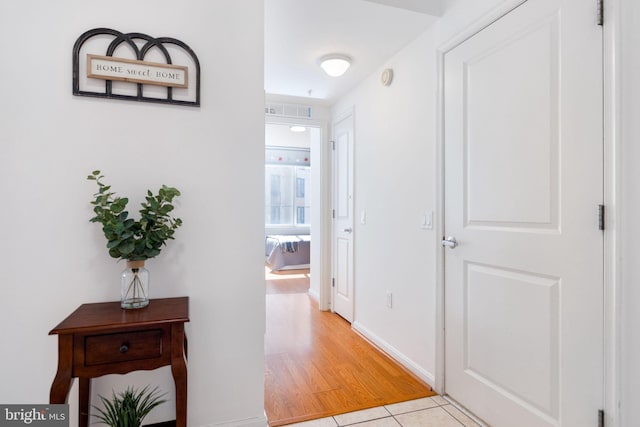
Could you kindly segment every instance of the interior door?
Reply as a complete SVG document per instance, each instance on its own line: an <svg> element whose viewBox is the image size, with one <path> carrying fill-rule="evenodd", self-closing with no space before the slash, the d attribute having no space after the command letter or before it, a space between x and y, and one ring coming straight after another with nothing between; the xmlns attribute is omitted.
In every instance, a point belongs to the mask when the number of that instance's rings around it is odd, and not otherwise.
<svg viewBox="0 0 640 427"><path fill-rule="evenodd" d="M353 195L354 181L353 177L354 159L354 134L353 115L349 114L335 123L333 127L334 144L333 153L334 198L333 225L333 311L352 323L354 308L353 227L353 214L354 204Z"/></svg>
<svg viewBox="0 0 640 427"><path fill-rule="evenodd" d="M528 0L445 54L444 65L445 248L445 392L494 427L594 427L603 401L603 232L598 229L597 212L603 198L602 45L601 27L596 26L593 2L581 0Z"/></svg>

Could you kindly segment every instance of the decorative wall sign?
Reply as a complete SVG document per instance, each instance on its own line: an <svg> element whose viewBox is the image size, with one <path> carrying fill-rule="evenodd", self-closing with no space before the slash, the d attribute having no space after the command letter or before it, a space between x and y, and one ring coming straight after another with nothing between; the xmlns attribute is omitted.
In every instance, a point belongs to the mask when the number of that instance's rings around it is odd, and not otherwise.
<svg viewBox="0 0 640 427"><path fill-rule="evenodd" d="M141 61L87 54L87 77L108 80L114 80L173 87L185 88L188 87L188 67L184 66L175 66L144 61Z"/></svg>
<svg viewBox="0 0 640 427"><path fill-rule="evenodd" d="M108 28L96 28L86 32L77 39L73 48L73 95L195 106L200 106L200 66L198 58L189 46L177 39L166 37L155 38L141 33L124 33ZM86 70L86 74L79 71Z"/></svg>

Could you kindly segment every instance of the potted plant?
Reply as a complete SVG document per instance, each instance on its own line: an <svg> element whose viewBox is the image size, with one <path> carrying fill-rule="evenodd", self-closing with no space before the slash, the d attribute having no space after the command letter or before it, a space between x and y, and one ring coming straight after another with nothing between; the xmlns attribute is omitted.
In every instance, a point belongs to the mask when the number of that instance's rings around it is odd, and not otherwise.
<svg viewBox="0 0 640 427"><path fill-rule="evenodd" d="M159 255L167 240L174 239L175 230L182 225L182 219L170 216L174 208L173 199L181 194L178 189L163 185L155 195L148 189L145 201L141 203L140 218L136 220L130 217L126 208L129 198L116 196L111 187L102 182L103 176L99 170L94 170L86 179L96 181L98 189L91 202L95 216L89 221L100 223L107 242L107 246L110 257L127 260L127 267L121 275L121 307L126 308L141 308L149 305L148 286L148 272L144 267L144 261Z"/></svg>
<svg viewBox="0 0 640 427"><path fill-rule="evenodd" d="M97 414L91 414L101 422L112 427L140 427L144 418L149 414L151 410L167 401L162 398L166 393L160 395L157 387L152 390L147 386L139 391L129 387L124 391L116 394L114 391L110 400L100 395L98 395L105 409L93 406L98 412Z"/></svg>

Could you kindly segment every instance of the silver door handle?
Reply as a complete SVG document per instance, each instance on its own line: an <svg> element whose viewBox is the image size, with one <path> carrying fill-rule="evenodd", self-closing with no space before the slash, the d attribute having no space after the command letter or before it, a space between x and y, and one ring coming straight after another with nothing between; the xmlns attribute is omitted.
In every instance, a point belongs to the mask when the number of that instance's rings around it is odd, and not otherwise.
<svg viewBox="0 0 640 427"><path fill-rule="evenodd" d="M444 238L441 243L443 247L448 247L452 249L456 248L458 245L458 243L455 237L451 236L447 236L449 237Z"/></svg>
<svg viewBox="0 0 640 427"><path fill-rule="evenodd" d="M350 226L350 228L345 228L343 231L347 233L352 233L353 230Z"/></svg>

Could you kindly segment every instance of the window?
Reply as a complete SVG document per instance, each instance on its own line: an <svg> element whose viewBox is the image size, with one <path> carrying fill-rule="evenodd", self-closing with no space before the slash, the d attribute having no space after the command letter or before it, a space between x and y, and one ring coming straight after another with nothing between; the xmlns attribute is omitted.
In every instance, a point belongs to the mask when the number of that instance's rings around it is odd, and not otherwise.
<svg viewBox="0 0 640 427"><path fill-rule="evenodd" d="M304 198L305 192L305 179L303 178L297 177L296 180L296 197L299 198Z"/></svg>
<svg viewBox="0 0 640 427"><path fill-rule="evenodd" d="M280 207L282 203L281 190L281 181L282 175L278 174L270 174L271 192L271 208L270 210L271 214L270 218L273 223L280 223L281 219L280 211Z"/></svg>
<svg viewBox="0 0 640 427"><path fill-rule="evenodd" d="M267 161L265 167L265 225L309 225L310 221L310 179L309 150L287 149L267 147Z"/></svg>

